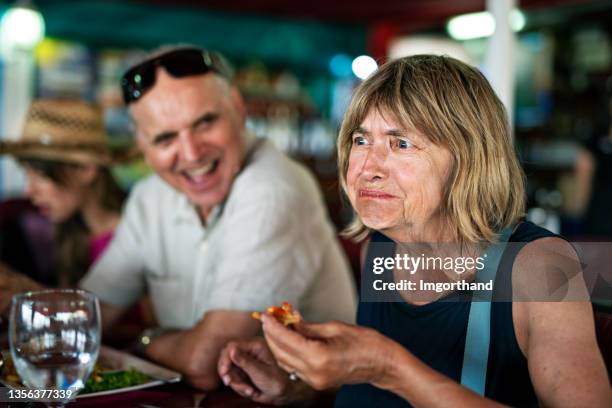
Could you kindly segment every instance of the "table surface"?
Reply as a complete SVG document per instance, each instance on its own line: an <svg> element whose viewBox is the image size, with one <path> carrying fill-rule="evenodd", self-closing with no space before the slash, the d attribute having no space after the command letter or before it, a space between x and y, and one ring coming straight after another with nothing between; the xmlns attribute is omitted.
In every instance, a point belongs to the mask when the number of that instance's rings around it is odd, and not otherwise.
<svg viewBox="0 0 612 408"><path fill-rule="evenodd" d="M67 405L67 408L182 408L190 407L219 408L250 408L266 406L242 397L229 388L224 386L212 392L204 393L192 387L184 381L177 383L169 384L128 392L76 400ZM335 392L324 392L317 395L316 399L307 405L312 407L323 408L332 408L334 404ZM0 348L8 348L8 340L5 322L0 322ZM25 404L12 404L4 405L0 402L0 407L8 406L23 407ZM44 404L26 404L32 407L44 407Z"/></svg>
<svg viewBox="0 0 612 408"><path fill-rule="evenodd" d="M203 393L193 388L185 382L168 384L141 390L76 400L68 404L66 408L189 408L193 407L210 408L244 408L267 407L267 405L256 403L240 396L227 387L223 387L210 393ZM308 403L300 406L322 408L330 408L334 406L335 392L323 392L317 394L316 398ZM43 403L0 403L0 407L9 407L46 408Z"/></svg>
<svg viewBox="0 0 612 408"><path fill-rule="evenodd" d="M153 408L157 407L164 408L207 407L211 408L220 407L235 408L258 407L262 405L241 397L228 388L224 388L205 394L193 388L184 382L173 384L168 384L141 390L98 397L80 399L68 405L69 408L97 408L108 407L117 408L130 407Z"/></svg>

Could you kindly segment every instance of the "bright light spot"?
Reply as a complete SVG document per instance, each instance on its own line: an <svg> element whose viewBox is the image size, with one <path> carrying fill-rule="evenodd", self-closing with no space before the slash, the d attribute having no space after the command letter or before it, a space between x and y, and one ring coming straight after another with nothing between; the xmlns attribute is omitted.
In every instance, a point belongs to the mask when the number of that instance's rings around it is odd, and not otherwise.
<svg viewBox="0 0 612 408"><path fill-rule="evenodd" d="M509 23L512 30L516 32L520 31L525 27L526 23L526 17L524 13L519 9L515 9L509 12Z"/></svg>
<svg viewBox="0 0 612 408"><path fill-rule="evenodd" d="M0 28L3 40L14 46L29 48L33 48L44 36L45 28L44 20L41 14L37 11L31 8L19 7L15 7L7 10L0 22Z"/></svg>
<svg viewBox="0 0 612 408"><path fill-rule="evenodd" d="M465 40L479 38L489 36L493 34L495 30L495 21L492 15L488 12L480 12L476 13L470 13L454 17L449 20L447 24L447 31L451 37L457 40Z"/></svg>
<svg viewBox="0 0 612 408"><path fill-rule="evenodd" d="M474 13L465 14L454 17L449 20L446 27L448 33L454 40L467 40L491 36L495 31L496 25L494 17L488 12L478 12ZM522 30L526 24L526 16L521 10L513 9L508 16L510 28L516 32Z"/></svg>
<svg viewBox="0 0 612 408"><path fill-rule="evenodd" d="M359 78L363 80L375 72L378 67L378 65L375 60L371 57L366 55L362 55L354 59L352 63L352 69L354 74Z"/></svg>
<svg viewBox="0 0 612 408"><path fill-rule="evenodd" d="M91 361L91 357L89 353L80 353L78 357L81 364L86 365Z"/></svg>

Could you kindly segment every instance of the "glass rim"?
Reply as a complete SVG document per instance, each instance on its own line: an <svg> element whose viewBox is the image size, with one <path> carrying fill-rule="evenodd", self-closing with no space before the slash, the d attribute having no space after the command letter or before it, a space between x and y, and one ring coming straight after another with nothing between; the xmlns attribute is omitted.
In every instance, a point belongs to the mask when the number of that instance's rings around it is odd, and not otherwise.
<svg viewBox="0 0 612 408"><path fill-rule="evenodd" d="M34 299L38 296L41 296L49 294L59 294L57 295L66 294L73 294L77 295L82 296L84 300L89 299L98 300L97 296L91 292L83 289L57 288L59 289L50 288L38 290L23 292L22 293L14 294L12 298L12 302L15 303L18 301L32 299L30 300L48 301L48 299Z"/></svg>

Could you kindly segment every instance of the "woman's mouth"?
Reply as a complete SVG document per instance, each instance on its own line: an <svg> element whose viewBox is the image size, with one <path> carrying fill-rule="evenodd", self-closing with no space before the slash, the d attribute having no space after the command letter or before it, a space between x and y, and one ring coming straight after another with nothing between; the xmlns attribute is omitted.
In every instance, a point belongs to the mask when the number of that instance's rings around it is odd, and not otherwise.
<svg viewBox="0 0 612 408"><path fill-rule="evenodd" d="M379 190L361 189L358 192L359 198L372 199L391 199L396 198L395 196L384 192Z"/></svg>

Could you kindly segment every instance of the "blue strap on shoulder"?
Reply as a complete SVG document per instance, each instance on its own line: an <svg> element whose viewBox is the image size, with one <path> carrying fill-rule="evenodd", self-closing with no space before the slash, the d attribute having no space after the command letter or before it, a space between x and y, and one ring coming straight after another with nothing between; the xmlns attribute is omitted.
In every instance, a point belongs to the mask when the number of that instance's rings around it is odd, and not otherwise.
<svg viewBox="0 0 612 408"><path fill-rule="evenodd" d="M474 291L473 293L468 322L462 370L461 377L461 384L466 387L483 396L485 392L486 380L490 341L491 305L493 291ZM488 248L485 253L484 268L476 275L476 282L488 283L495 280L500 261L506 245L512 232L512 228L506 228L500 234L499 241Z"/></svg>

